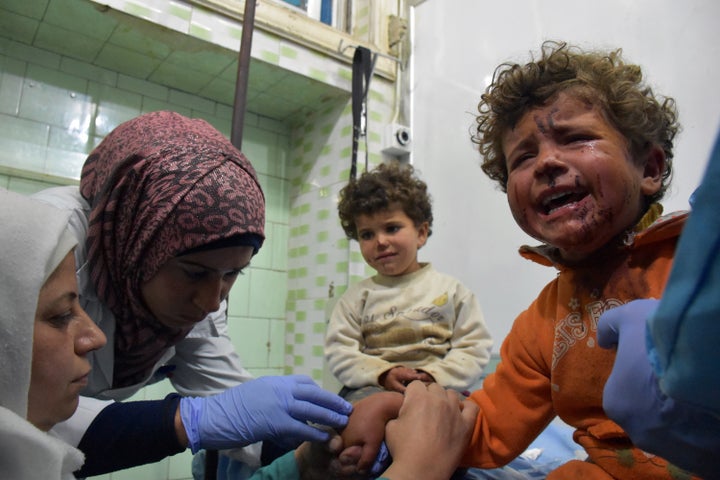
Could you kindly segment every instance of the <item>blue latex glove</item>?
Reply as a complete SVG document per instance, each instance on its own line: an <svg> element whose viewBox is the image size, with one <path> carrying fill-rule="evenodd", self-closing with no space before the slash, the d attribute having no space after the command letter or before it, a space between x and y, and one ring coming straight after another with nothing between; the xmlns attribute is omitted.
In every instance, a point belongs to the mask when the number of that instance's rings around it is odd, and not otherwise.
<svg viewBox="0 0 720 480"><path fill-rule="evenodd" d="M372 466L370 470L370 477L373 478L379 477L381 473L385 471L389 466L392 462L392 458L384 440L380 445L380 449Z"/></svg>
<svg viewBox="0 0 720 480"><path fill-rule="evenodd" d="M340 397L321 388L309 376L299 375L262 377L236 386L220 394L208 397L185 397L180 400L180 414L193 454L202 448L220 449L244 446L263 440L272 440L283 447L292 448L304 440L323 442L329 440L330 435L327 431L311 426L307 422L338 428L344 427L352 410L352 405Z"/></svg>
<svg viewBox="0 0 720 480"><path fill-rule="evenodd" d="M608 349L616 347L617 351L613 370L604 387L603 406L606 413L611 419L623 427L632 439L635 432L642 432L648 425L648 416L657 414L662 406L663 396L660 391L649 360L645 344L646 340L646 320L657 308L659 300L637 300L607 311L600 318L598 325L598 344L602 347Z"/></svg>
<svg viewBox="0 0 720 480"><path fill-rule="evenodd" d="M656 300L636 300L624 305L607 311L600 317L598 324L598 344L604 348L618 347L613 370L604 387L603 406L608 417L620 425L639 448L662 457L679 467L687 469L705 478L715 478L720 469L720 438L717 434L720 424L720 417L714 416L689 404L677 401L665 395L661 390L647 354L647 320L655 311L660 302Z"/></svg>

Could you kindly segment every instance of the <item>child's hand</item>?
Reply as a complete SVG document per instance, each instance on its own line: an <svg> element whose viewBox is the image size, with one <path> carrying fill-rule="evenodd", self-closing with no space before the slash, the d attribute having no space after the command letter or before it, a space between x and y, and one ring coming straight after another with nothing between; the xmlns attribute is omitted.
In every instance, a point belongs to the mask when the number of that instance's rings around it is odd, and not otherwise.
<svg viewBox="0 0 720 480"><path fill-rule="evenodd" d="M378 382L387 390L403 393L409 383L415 380L419 380L424 382L428 382L427 378L432 379L430 375L424 372L420 372L413 369L402 366L396 366L382 374Z"/></svg>
<svg viewBox="0 0 720 480"><path fill-rule="evenodd" d="M353 447L361 446L362 450L357 461L357 471L362 472L367 471L372 465L378 453L385 434L385 426L388 421L396 417L403 401L403 396L396 392L381 392L369 396L355 403L347 425L341 433L345 450L340 455L341 459L350 457L347 451Z"/></svg>
<svg viewBox="0 0 720 480"><path fill-rule="evenodd" d="M418 375L418 380L419 380L425 384L435 383L435 380L433 376L428 373L421 370L415 370Z"/></svg>
<svg viewBox="0 0 720 480"><path fill-rule="evenodd" d="M332 432L333 436L328 442L303 442L295 451L295 456L301 480L325 480L329 478L340 478L348 480L357 478L357 460L361 453L361 448L357 446L343 450L343 440L339 434ZM340 456L341 450L345 456L345 460Z"/></svg>

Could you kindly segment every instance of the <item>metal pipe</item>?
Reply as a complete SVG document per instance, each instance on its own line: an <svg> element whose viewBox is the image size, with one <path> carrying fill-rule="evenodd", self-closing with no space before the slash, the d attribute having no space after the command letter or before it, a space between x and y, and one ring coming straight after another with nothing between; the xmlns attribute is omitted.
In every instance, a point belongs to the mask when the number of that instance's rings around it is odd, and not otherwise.
<svg viewBox="0 0 720 480"><path fill-rule="evenodd" d="M238 60L238 66L231 127L231 142L238 150L242 150L242 139L246 104L252 41L252 36L254 27L255 5L255 0L246 0L245 5L243 19L241 41ZM217 476L217 471L219 460L219 451L210 449L206 451L204 474L205 480L215 480Z"/></svg>
<svg viewBox="0 0 720 480"><path fill-rule="evenodd" d="M235 147L241 150L245 112L246 111L247 89L251 55L252 37L254 26L255 6L256 0L246 0L244 10L242 31L238 62L238 69L234 101L231 131L231 141Z"/></svg>

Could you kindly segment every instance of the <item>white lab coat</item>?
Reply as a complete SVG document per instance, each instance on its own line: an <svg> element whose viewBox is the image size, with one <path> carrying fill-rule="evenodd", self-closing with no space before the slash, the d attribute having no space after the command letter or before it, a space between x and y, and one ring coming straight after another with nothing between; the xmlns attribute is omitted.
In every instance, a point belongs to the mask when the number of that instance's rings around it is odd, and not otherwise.
<svg viewBox="0 0 720 480"><path fill-rule="evenodd" d="M37 193L34 197L60 208L71 210L70 229L77 237L76 260L78 271L78 285L82 306L107 337L107 345L89 355L92 368L88 386L82 393L88 398L81 397L79 409L73 417L55 427L53 431L73 445L78 446L84 432L100 410L106 406L108 401L125 400L146 385L160 381L167 377L166 373L158 374L158 368L171 369L170 381L179 394L190 396L205 396L215 394L254 378L249 372L244 369L227 332L226 302L222 303L221 308L196 325L186 338L167 350L156 364L152 374L141 383L119 389L112 389L114 354L115 315L97 297L86 265L87 257L85 245L90 207L80 194L77 186L51 188ZM232 455L252 466L259 465L260 444L254 444Z"/></svg>

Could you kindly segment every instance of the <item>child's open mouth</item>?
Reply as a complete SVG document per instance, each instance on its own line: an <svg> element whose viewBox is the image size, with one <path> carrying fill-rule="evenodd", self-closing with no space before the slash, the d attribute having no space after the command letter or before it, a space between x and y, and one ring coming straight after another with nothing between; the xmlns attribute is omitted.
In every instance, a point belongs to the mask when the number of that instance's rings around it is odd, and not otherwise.
<svg viewBox="0 0 720 480"><path fill-rule="evenodd" d="M567 191L565 192L558 192L549 196L542 201L542 207L546 215L552 214L554 212L559 209L578 202L584 198L587 195L587 191Z"/></svg>

